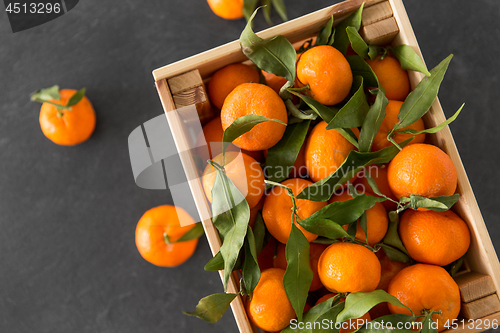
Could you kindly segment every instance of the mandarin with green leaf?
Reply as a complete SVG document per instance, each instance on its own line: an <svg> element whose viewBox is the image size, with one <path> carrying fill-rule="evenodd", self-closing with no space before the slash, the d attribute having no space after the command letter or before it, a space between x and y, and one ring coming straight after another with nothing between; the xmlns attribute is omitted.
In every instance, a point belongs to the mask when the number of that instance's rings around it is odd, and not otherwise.
<svg viewBox="0 0 500 333"><path fill-rule="evenodd" d="M32 100L42 102L39 118L40 127L44 135L56 144L67 146L76 145L88 140L94 131L96 123L96 116L92 105L86 96L84 96L85 90L78 91L71 89L63 89L58 91L58 87L51 87L56 89L53 90L52 98L47 95L41 95L45 89L37 92L32 95Z"/></svg>
<svg viewBox="0 0 500 333"><path fill-rule="evenodd" d="M310 95L317 101L325 105L334 105L339 103L345 99L349 93L353 82L353 77L350 66L344 55L339 51L333 47L328 45L320 45L312 48L301 54L297 62L297 81L302 86L309 86Z"/></svg>
<svg viewBox="0 0 500 333"><path fill-rule="evenodd" d="M142 257L149 262L157 266L168 267L178 266L183 263L191 257L195 251L198 242L198 238L190 240L177 242L182 236L195 227L195 220L182 208L169 205L163 205L147 210L140 219L137 225L135 235L135 240L137 248Z"/></svg>
<svg viewBox="0 0 500 333"><path fill-rule="evenodd" d="M238 118L248 115L255 115L269 118L270 120L257 124L249 131L235 139L233 143L243 149L251 151L258 151L268 149L275 145L282 138L285 131L288 118L287 111L284 102L276 92L271 88L265 85L257 83L243 83L236 87L227 97L224 102L221 112L221 120L223 129L226 130Z"/></svg>

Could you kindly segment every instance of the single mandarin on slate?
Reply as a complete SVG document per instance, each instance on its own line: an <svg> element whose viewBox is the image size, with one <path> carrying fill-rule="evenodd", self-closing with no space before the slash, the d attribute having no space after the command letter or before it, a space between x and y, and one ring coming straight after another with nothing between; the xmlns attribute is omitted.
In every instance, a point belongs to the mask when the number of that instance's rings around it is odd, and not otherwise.
<svg viewBox="0 0 500 333"><path fill-rule="evenodd" d="M333 292L369 292L374 291L380 281L381 273L381 266L379 261L375 254L363 245L344 242L339 243L334 243L327 248L322 254L318 263L318 273L321 281L326 288Z"/></svg>
<svg viewBox="0 0 500 333"><path fill-rule="evenodd" d="M212 11L218 16L225 19L238 19L243 18L243 12L244 0L207 0L208 3Z"/></svg>
<svg viewBox="0 0 500 333"><path fill-rule="evenodd" d="M271 120L258 124L248 132L235 139L233 143L243 149L251 151L262 150L268 149L275 145L282 137L286 128L286 124L288 120L287 111L284 102L276 92L268 86L256 83L245 83L236 87L227 97L221 111L221 120L224 131L237 119L244 116L253 114L266 117L270 119L281 121L282 123Z"/></svg>
<svg viewBox="0 0 500 333"><path fill-rule="evenodd" d="M459 314L461 305L459 286L444 268L438 266L425 264L417 264L405 268L398 273L391 281L388 288L388 293L394 296L402 303L411 309L417 316L436 311L441 311L441 314L432 314L432 320L438 323L438 333L446 329L445 324L457 318ZM389 310L394 314L404 314L411 315L411 312L407 309L389 304Z"/></svg>
<svg viewBox="0 0 500 333"><path fill-rule="evenodd" d="M260 79L259 71L255 68L241 63L234 63L236 64L231 64L220 69L214 73L208 84L208 92L210 100L215 107L221 109L226 98L232 90L241 84L251 82L258 83Z"/></svg>
<svg viewBox="0 0 500 333"><path fill-rule="evenodd" d="M468 250L470 243L470 232L466 223L458 215L451 211L438 212L430 210L426 211L417 211L408 209L402 215L399 224L399 234L403 243L411 258L421 263L432 264L440 266L445 266L461 258Z"/></svg>
<svg viewBox="0 0 500 333"><path fill-rule="evenodd" d="M378 131L374 139L371 151L377 151L389 147L393 144L387 140L388 133L393 129L395 124L399 122L398 115L403 102L394 100L390 100L386 108L386 114ZM423 143L425 140L425 134L421 134L414 136L411 134L407 134L395 132L395 134L393 138L396 143L401 143L406 140L413 137L413 139L407 144ZM417 131L421 131L425 129L424 123L421 117L412 124L401 129L402 130L411 129Z"/></svg>
<svg viewBox="0 0 500 333"><path fill-rule="evenodd" d="M324 121L321 121L313 128L306 141L305 154L305 164L307 168L309 176L315 183L335 172L348 156L349 152L356 149L356 148L335 129L327 130L326 128L328 124Z"/></svg>
<svg viewBox="0 0 500 333"><path fill-rule="evenodd" d="M334 105L339 103L345 99L349 93L353 82L353 78L350 66L344 55L339 51L333 47L328 45L316 46L302 53L297 63L297 79L300 84L304 86L309 85L310 93L312 98L325 105Z"/></svg>
<svg viewBox="0 0 500 333"><path fill-rule="evenodd" d="M95 129L96 121L96 116L92 105L86 96L85 96L76 104L71 106L71 110L64 109L60 111L53 105L48 103L43 103L40 110L39 121L43 134L52 141L57 144L67 146L75 145L83 142L90 138ZM52 100L51 102L62 105L66 105L68 101L77 91L72 89L63 89L59 91L61 99L60 101Z"/></svg>
<svg viewBox="0 0 500 333"><path fill-rule="evenodd" d="M265 188L264 175L259 163L254 159L244 153L232 152L226 152L226 157L225 172L228 178L233 182L236 187L245 197L248 203L250 209L257 205L264 193ZM204 171L202 178L203 187L208 200L212 203L212 191L215 181L217 173L215 169L211 165L207 165ZM212 160L222 166L223 164L223 156L221 153Z"/></svg>
<svg viewBox="0 0 500 333"><path fill-rule="evenodd" d="M404 101L407 96L410 92L410 83L408 74L401 66L398 60L390 55L386 55L383 59L380 56L374 60L366 60L378 78L380 84L385 90L385 96L390 100L395 100Z"/></svg>
<svg viewBox="0 0 500 333"><path fill-rule="evenodd" d="M135 239L137 248L142 257L149 262L155 265L165 267L173 267L181 264L191 257L195 250L198 242L198 238L192 240L180 242L175 242L187 232L195 226L195 221L186 211L179 207L167 205L162 205L146 211L137 224L135 235ZM169 237L169 242L166 241L165 235Z"/></svg>
<svg viewBox="0 0 500 333"><path fill-rule="evenodd" d="M247 313L250 320L258 327L265 331L272 332L279 332L289 325L291 320L296 317L295 312L288 298L283 285L284 270L277 268L271 268L261 272L261 277L254 291L251 299L247 304Z"/></svg>
<svg viewBox="0 0 500 333"><path fill-rule="evenodd" d="M264 205L262 212L264 221L268 231L274 237L281 243L286 244L291 230L291 221L293 204L292 199L289 195L287 190L276 185L265 198ZM326 206L326 202L320 202L303 199L296 199L297 213L300 218L304 219L310 216L322 208ZM290 188L295 196L297 195L305 188L313 184L312 182L300 178L286 179L281 184ZM295 225L301 230L306 238L310 242L317 238L318 236L306 230L295 221Z"/></svg>
<svg viewBox="0 0 500 333"><path fill-rule="evenodd" d="M457 186L457 171L450 157L438 147L428 144L412 144L403 148L393 159L389 164L388 171L388 180L391 190L398 199L402 197L408 197L412 194L421 195L425 197L449 196L454 194Z"/></svg>

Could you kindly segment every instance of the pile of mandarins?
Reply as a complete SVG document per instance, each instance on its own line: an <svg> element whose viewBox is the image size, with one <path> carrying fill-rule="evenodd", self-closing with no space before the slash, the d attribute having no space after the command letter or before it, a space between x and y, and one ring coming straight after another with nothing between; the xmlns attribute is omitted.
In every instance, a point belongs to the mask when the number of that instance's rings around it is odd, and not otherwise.
<svg viewBox="0 0 500 333"><path fill-rule="evenodd" d="M432 313L432 318L438 325L438 331L442 331L447 320L456 318L460 310L459 288L445 267L464 256L470 244L470 233L467 225L455 212L408 208L399 214L399 236L410 258L410 262L398 262L390 259L378 245L388 232L390 211L396 211L398 199L418 195L428 198L453 195L457 188L457 172L451 159L443 150L426 142L426 134L397 133L393 138L397 144L412 139L389 163L371 165L356 175L325 201L294 199L302 190L337 171L346 158L356 147L335 128L329 129L326 121L319 119L311 121L306 138L299 151L292 169L281 185L266 189L266 158L268 151L283 138L290 115L279 93L287 79L260 70L252 65L239 63L229 65L215 72L208 85L209 97L215 107L220 108L220 116L205 125L199 139L211 143L222 142L224 133L238 118L248 115L257 115L280 121L261 122L232 142L240 150L231 147L225 155L225 174L245 196L250 212L249 226L253 226L261 213L269 238L257 257L261 272L260 280L246 303L248 315L254 324L265 331L276 332L285 329L296 315L283 286L283 279L287 265L285 248L294 222L310 244L310 261L313 277L304 311L340 293L344 296L356 292L371 292L377 289L385 290L411 309L416 316ZM324 105L331 106L345 101L352 92L353 74L345 55L331 45L313 46L297 56L295 88L305 87L303 93ZM333 202L348 201L361 194L386 197L392 199L376 203L366 211L366 225L364 229L358 221L353 239L343 238L326 244L315 242L319 236L301 226L297 221L307 218ZM390 52L367 62L377 77L388 101L384 117L371 145L371 151L375 152L393 145L387 138L389 132L399 120L398 115L403 102L411 91L407 71L401 68L399 61ZM411 314L409 309L382 302L361 318L368 320L390 314ZM203 186L208 200L212 202L216 173L213 166L207 165L203 173ZM221 166L224 161L222 151L213 144L207 156ZM423 119L419 119L407 127L415 131L425 130ZM376 182L377 190L371 188L366 173ZM352 128L352 132L359 138L359 128ZM348 225L342 225L347 232Z"/></svg>

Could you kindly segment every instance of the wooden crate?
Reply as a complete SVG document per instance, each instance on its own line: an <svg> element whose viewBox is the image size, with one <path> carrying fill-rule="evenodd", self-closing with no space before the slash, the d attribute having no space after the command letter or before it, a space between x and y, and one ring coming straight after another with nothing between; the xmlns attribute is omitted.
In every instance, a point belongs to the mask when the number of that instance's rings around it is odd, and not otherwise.
<svg viewBox="0 0 500 333"><path fill-rule="evenodd" d="M487 230L465 171L449 128L446 127L437 134L429 135L430 141L448 153L457 168L459 200L453 208L468 224L472 238L470 248L465 258L466 268L465 274L469 271L490 276L489 284L495 289L488 293L489 300L497 297L500 290L500 264ZM176 103L179 97L172 93L172 79L178 83L178 77L183 74L190 78L193 74L184 74L197 69L203 80L207 81L215 71L231 63L247 61L240 49L239 41L235 41L155 70L153 74L158 92L178 150L184 151L190 148L184 132L182 121L176 109L185 105ZM392 45L408 44L421 56L421 52L404 7L402 0L364 0L369 25L362 28L361 33L365 39L379 40L383 37L385 42L392 40ZM278 35L283 35L293 43L298 43L316 34L333 14L336 24L357 9L363 0L347 0L342 2L258 33L261 38L268 38ZM217 253L221 245L221 240L210 218L210 207L205 197L194 161L189 154L181 154L181 158L197 208L201 218L213 254ZM254 332L255 328L249 323L241 298L237 297L231 305L240 332ZM180 92L194 103L199 103L198 112L204 111L203 117L210 117L206 113L209 108L203 90L201 96L199 87L187 84L189 89ZM425 127L433 127L446 119L438 99L436 99L430 110L424 117ZM458 328L445 331L447 332L479 332L483 326L477 321L473 329L467 328L467 320L465 328L460 324ZM421 73L409 71L409 76L413 90L423 77ZM228 292L237 292L239 288L236 276L232 276L228 288ZM500 311L482 318L482 320L500 320ZM372 17L376 5L381 6L379 19ZM467 290L471 290L470 285L466 285ZM395 23L399 29L394 31ZM392 11L392 16L388 10L389 6Z"/></svg>

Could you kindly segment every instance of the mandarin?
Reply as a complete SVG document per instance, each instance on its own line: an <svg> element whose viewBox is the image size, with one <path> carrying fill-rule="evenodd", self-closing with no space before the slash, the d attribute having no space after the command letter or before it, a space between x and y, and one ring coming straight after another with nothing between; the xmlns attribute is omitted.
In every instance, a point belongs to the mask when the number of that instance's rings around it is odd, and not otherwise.
<svg viewBox="0 0 500 333"><path fill-rule="evenodd" d="M149 262L155 265L165 267L173 267L181 264L191 257L195 250L198 242L197 238L192 240L180 242L175 242L187 232L195 226L195 221L186 211L179 207L167 205L162 205L146 211L137 224L135 235L135 240L137 248L142 257ZM169 236L169 242L167 242L165 235Z"/></svg>
<svg viewBox="0 0 500 333"><path fill-rule="evenodd" d="M244 0L207 0L208 3L212 11L218 16L225 19L238 19L243 17L243 10Z"/></svg>
<svg viewBox="0 0 500 333"><path fill-rule="evenodd" d="M408 74L401 66L398 60L390 55L386 55L385 57L379 57L374 60L366 60L376 75L380 84L385 90L385 96L390 100L395 100L404 101L410 90L410 83Z"/></svg>
<svg viewBox="0 0 500 333"><path fill-rule="evenodd" d="M466 223L458 215L451 211L438 212L430 210L426 211L416 211L408 209L402 215L399 224L399 234L403 243L411 258L422 263L445 266L457 260L467 252L470 244L470 232Z"/></svg>
<svg viewBox="0 0 500 333"><path fill-rule="evenodd" d="M387 292L397 298L402 303L411 309L417 316L426 314L432 311L441 311L441 314L432 314L433 321L438 323L438 332L442 331L446 329L445 324L456 318L460 311L461 304L459 287L446 270L439 266L424 264L418 264L404 268L391 281ZM403 314L412 315L408 309L388 304L390 311L395 314Z"/></svg>
<svg viewBox="0 0 500 333"><path fill-rule="evenodd" d="M388 180L391 190L398 199L402 197L408 197L412 194L421 195L426 197L449 196L454 194L457 186L457 171L450 157L438 147L428 144L412 144L403 148L393 159L389 164L388 171Z"/></svg>
<svg viewBox="0 0 500 333"><path fill-rule="evenodd" d="M39 119L40 126L43 133L50 140L59 145L69 146L81 143L89 139L94 131L96 123L96 116L92 105L86 96L85 96L76 104L71 106L71 110L66 109L60 110L50 103L43 103L40 110ZM59 91L61 100L51 100L52 103L63 105L67 105L68 100L78 91L71 89L63 89Z"/></svg>
<svg viewBox="0 0 500 333"><path fill-rule="evenodd" d="M381 266L379 261L375 254L364 246L346 242L332 243L322 254L318 263L318 273L321 281L326 288L333 292L369 292L374 291L380 281L381 271Z"/></svg>
<svg viewBox="0 0 500 333"><path fill-rule="evenodd" d="M215 107L221 109L227 96L240 84L252 82L258 83L260 79L259 71L253 67L240 63L236 63L225 66L214 73L208 84L208 92L210 100Z"/></svg>
<svg viewBox="0 0 500 333"><path fill-rule="evenodd" d="M350 65L343 54L332 46L326 45L320 45L312 48L302 53L297 62L297 80L301 86L309 85L310 94L312 98L325 105L334 105L339 103L345 99L349 93L352 85L353 79Z"/></svg>
<svg viewBox="0 0 500 333"><path fill-rule="evenodd" d="M227 97L221 111L221 120L224 131L238 118L250 114L262 116L272 119L278 120L286 124L288 119L287 112L284 102L276 92L268 86L256 83L245 83L236 87ZM264 150L274 146L282 137L286 128L284 124L270 120L256 125L248 132L235 139L233 143L243 149L251 151Z"/></svg>
<svg viewBox="0 0 500 333"><path fill-rule="evenodd" d="M289 325L291 320L295 317L295 312L288 298L283 285L284 270L277 268L271 268L261 272L261 277L253 293L252 299L247 303L247 313L250 320L258 327L265 331L272 332L280 331Z"/></svg>

